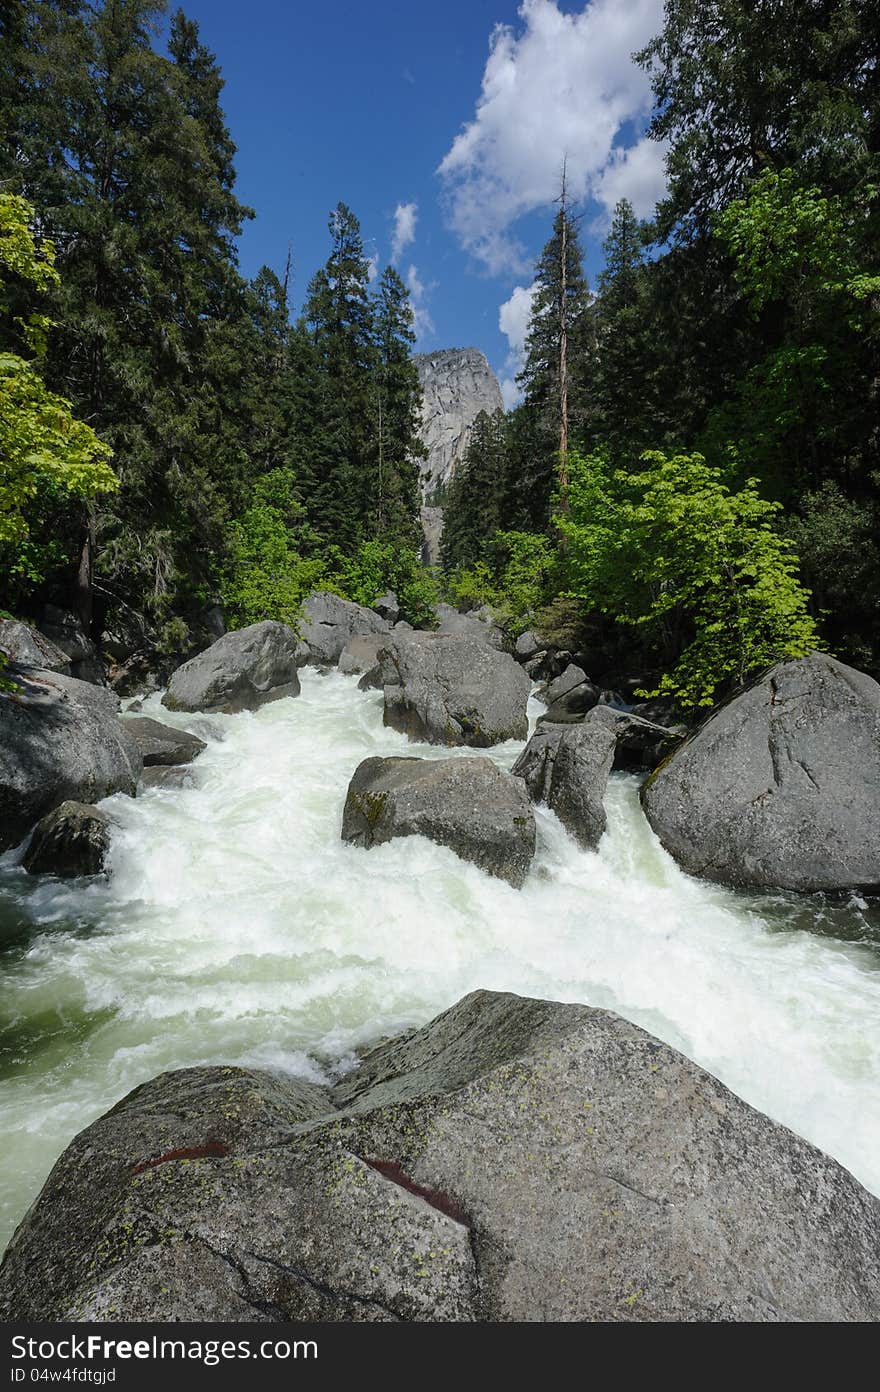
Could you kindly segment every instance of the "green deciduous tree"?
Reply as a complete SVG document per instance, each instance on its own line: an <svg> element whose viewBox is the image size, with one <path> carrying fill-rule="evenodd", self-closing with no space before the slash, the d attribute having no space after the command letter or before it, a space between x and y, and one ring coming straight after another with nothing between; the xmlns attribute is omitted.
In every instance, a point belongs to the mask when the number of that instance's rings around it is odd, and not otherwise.
<svg viewBox="0 0 880 1392"><path fill-rule="evenodd" d="M754 671L784 656L802 656L817 644L817 637L791 545L775 529L780 506L762 498L753 478L736 492L700 454L668 456L658 450L645 453L636 474L613 469L600 455L573 460L570 515L557 518L566 542L564 569L567 586L582 597L585 606L647 629L658 644L667 669L655 693L672 696L682 707L710 706L723 687L744 682Z"/></svg>

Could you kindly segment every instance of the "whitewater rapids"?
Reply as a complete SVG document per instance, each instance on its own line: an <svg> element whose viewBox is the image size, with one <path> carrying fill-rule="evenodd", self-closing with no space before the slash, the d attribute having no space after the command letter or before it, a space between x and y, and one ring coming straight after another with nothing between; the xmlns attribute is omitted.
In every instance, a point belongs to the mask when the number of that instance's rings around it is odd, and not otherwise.
<svg viewBox="0 0 880 1392"><path fill-rule="evenodd" d="M382 695L358 691L355 678L306 670L301 696L236 716L173 716L151 696L143 712L198 733L209 746L193 767L196 786L181 791L149 790L135 800L117 796L101 804L115 822L108 879L68 883L26 876L12 853L0 858L0 1250L68 1140L137 1084L167 1069L216 1062L280 1069L323 1082L352 1066L363 1046L428 1019L477 986L590 1004L620 1012L709 1069L749 1102L819 1145L880 1194L880 935L876 913L857 900L838 906L817 898L743 896L687 878L664 853L641 815L635 777L613 775L606 802L609 826L597 853L580 851L548 810L538 808L538 853L525 887L518 891L422 838L405 838L368 851L340 842L341 813L348 780L360 760L375 753L447 757L451 751L412 744L382 724ZM521 746L506 743L488 754L509 768Z"/></svg>

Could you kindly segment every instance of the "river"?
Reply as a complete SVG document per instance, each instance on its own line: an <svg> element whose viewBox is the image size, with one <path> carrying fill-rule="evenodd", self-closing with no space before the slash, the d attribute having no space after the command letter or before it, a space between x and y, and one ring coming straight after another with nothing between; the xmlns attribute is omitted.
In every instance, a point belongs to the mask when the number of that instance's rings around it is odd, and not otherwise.
<svg viewBox="0 0 880 1392"><path fill-rule="evenodd" d="M526 884L519 892L419 837L367 851L341 843L339 831L347 781L360 759L375 753L446 757L451 751L415 745L383 726L381 694L359 692L354 678L305 670L302 695L237 716L172 716L151 696L143 712L193 730L209 742L194 768L196 787L107 800L115 825L108 878L70 883L29 877L16 865L14 852L0 858L0 1250L5 1244L67 1141L135 1085L167 1069L214 1061L285 1070L320 1082L350 1068L365 1045L427 1019L478 986L607 1007L642 1025L709 1069L741 1096L835 1156L880 1194L880 916L857 899L835 905L818 897L745 896L690 879L663 852L640 813L637 778L615 774L606 799L609 826L597 853L580 851L546 809L538 809L538 854ZM510 767L520 747L509 743L488 753Z"/></svg>

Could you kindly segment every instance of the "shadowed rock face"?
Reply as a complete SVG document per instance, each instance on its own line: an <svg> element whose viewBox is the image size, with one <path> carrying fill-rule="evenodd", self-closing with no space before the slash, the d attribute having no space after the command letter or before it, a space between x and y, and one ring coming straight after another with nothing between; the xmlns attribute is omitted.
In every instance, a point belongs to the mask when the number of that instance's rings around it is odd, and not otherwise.
<svg viewBox="0 0 880 1392"><path fill-rule="evenodd" d="M363 761L350 781L343 814L342 839L367 848L399 836L422 835L453 850L460 857L520 888L535 854L536 830L534 818L523 783L484 757L432 760L401 757L384 758L374 757Z"/></svg>
<svg viewBox="0 0 880 1392"><path fill-rule="evenodd" d="M650 1320L874 1321L880 1316L880 1205L836 1162L745 1104L710 1075L639 1028L602 1010L478 991L421 1029L371 1051L357 1070L332 1089L238 1068L197 1068L161 1076L140 1088L71 1142L9 1247L0 1275L0 1317L6 1321L111 1320L375 1321Z"/></svg>
<svg viewBox="0 0 880 1392"><path fill-rule="evenodd" d="M190 763L207 747L204 741L186 731L179 730L148 717L125 717L125 726L134 738L141 752L145 767L182 765Z"/></svg>
<svg viewBox="0 0 880 1392"><path fill-rule="evenodd" d="M880 888L880 687L871 677L816 652L808 657L777 664L750 688L721 708L656 771L643 790L644 812L664 846L687 871L724 884L747 887L776 887L805 891Z"/></svg>
<svg viewBox="0 0 880 1392"><path fill-rule="evenodd" d="M118 698L107 689L55 672L24 668L10 671L21 689L13 694L0 692L0 851L17 844L36 821L68 799L90 804L119 791L134 795L143 763L137 744L118 716Z"/></svg>
<svg viewBox="0 0 880 1392"><path fill-rule="evenodd" d="M513 768L514 776L522 778L533 801L546 803L557 815L570 834L587 850L597 846L606 828L604 797L615 754L616 733L604 723L587 720L577 724L554 724L547 720L540 723Z"/></svg>
<svg viewBox="0 0 880 1392"><path fill-rule="evenodd" d="M490 414L504 408L499 384L483 353L474 348L444 350L415 356L423 398L421 437L428 451L421 470L423 496L428 500L438 485L446 484L466 451L473 422L482 410Z"/></svg>

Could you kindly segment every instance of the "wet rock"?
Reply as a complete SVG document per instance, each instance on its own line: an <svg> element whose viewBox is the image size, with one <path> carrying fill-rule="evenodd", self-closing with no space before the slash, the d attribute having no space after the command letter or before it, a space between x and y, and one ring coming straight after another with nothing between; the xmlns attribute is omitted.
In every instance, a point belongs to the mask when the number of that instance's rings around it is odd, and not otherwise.
<svg viewBox="0 0 880 1392"><path fill-rule="evenodd" d="M325 592L316 592L303 602L303 617L300 624L301 637L308 649L307 662L319 666L333 666L337 664L344 649L353 637L358 636L387 634L391 625L372 610Z"/></svg>
<svg viewBox="0 0 880 1392"><path fill-rule="evenodd" d="M79 802L67 801L39 821L34 829L22 860L24 868L31 874L49 874L64 878L97 875L102 871L110 840L109 819L96 808Z"/></svg>
<svg viewBox="0 0 880 1392"><path fill-rule="evenodd" d="M141 788L158 788L175 791L194 786L195 782L192 769L187 765L154 765L144 768L141 778Z"/></svg>
<svg viewBox="0 0 880 1392"><path fill-rule="evenodd" d="M530 688L529 679L514 659L474 637L426 633L394 634L380 654L385 703L384 723L416 739L438 744L486 747L508 739L525 739L529 730L526 709Z"/></svg>
<svg viewBox="0 0 880 1392"><path fill-rule="evenodd" d="M234 1068L200 1068L167 1074L137 1089L70 1143L12 1242L0 1272L0 1318L7 1322L87 1320L394 1321L876 1322L880 1314L880 1205L835 1161L740 1100L709 1074L642 1030L606 1011L477 991L424 1027L378 1048L330 1092L289 1078Z"/></svg>
<svg viewBox="0 0 880 1392"><path fill-rule="evenodd" d="M264 621L225 635L200 654L186 662L173 673L161 702L170 710L201 711L232 713L255 709L268 702L301 694L297 671L297 634L285 624L274 621Z"/></svg>
<svg viewBox="0 0 880 1392"><path fill-rule="evenodd" d="M69 800L91 804L115 792L135 793L142 764L139 748L118 714L118 699L108 690L56 672L19 668L11 671L20 688L15 694L0 692L0 850L17 844L42 816Z"/></svg>
<svg viewBox="0 0 880 1392"><path fill-rule="evenodd" d="M522 778L533 801L545 803L554 811L571 835L586 849L596 848L606 827L604 797L615 754L616 732L603 723L589 721L578 724L554 725L547 721L541 722L512 770L514 776Z"/></svg>
<svg viewBox="0 0 880 1392"><path fill-rule="evenodd" d="M138 744L145 767L160 765L178 765L190 763L207 747L204 741L187 731L179 730L148 717L125 718L126 726Z"/></svg>
<svg viewBox="0 0 880 1392"><path fill-rule="evenodd" d="M422 835L453 850L457 855L517 887L523 884L535 852L536 832L534 819L523 784L485 758L454 758L439 760L373 757L363 761L350 781L343 814L342 839L367 848L401 836Z"/></svg>
<svg viewBox="0 0 880 1392"><path fill-rule="evenodd" d="M808 891L849 889L880 890L880 687L872 678L825 655L818 654L777 664L752 686L720 708L660 766L643 788L643 810L664 846L686 871L727 885Z"/></svg>
<svg viewBox="0 0 880 1392"><path fill-rule="evenodd" d="M537 693L538 698L544 701L548 708L544 719L551 723L559 724L581 721L599 702L601 695L599 688L589 679L583 669L570 662L562 672Z"/></svg>

